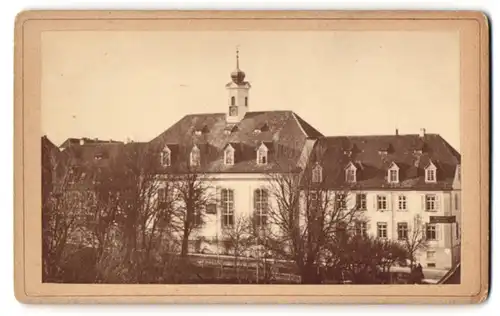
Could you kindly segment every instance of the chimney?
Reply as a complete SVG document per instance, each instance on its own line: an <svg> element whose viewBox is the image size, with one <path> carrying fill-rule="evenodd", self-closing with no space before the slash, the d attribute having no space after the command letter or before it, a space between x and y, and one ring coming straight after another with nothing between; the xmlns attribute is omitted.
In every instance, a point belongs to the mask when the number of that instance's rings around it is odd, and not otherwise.
<svg viewBox="0 0 500 316"><path fill-rule="evenodd" d="M425 136L426 132L425 128L421 128L420 131L420 132L419 136L423 138Z"/></svg>
<svg viewBox="0 0 500 316"><path fill-rule="evenodd" d="M399 134L399 132L397 128L395 130L395 135L398 136Z"/></svg>
<svg viewBox="0 0 500 316"><path fill-rule="evenodd" d="M81 139L80 139L79 143L80 145L84 145L85 143L85 139L83 138Z"/></svg>

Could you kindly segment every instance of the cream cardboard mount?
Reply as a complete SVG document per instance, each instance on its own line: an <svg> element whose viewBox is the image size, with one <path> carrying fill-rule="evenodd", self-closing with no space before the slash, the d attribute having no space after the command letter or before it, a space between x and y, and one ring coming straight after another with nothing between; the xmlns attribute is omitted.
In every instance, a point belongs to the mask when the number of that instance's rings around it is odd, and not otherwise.
<svg viewBox="0 0 500 316"><path fill-rule="evenodd" d="M447 303L481 303L487 298L489 286L489 32L486 16L480 12L454 11L28 11L18 14L15 29L15 293L18 300L27 303Z"/></svg>

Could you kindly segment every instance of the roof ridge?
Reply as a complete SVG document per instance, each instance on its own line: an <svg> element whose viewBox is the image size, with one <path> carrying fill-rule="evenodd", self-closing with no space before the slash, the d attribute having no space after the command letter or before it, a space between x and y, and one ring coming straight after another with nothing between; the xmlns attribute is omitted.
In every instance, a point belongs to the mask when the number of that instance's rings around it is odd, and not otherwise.
<svg viewBox="0 0 500 316"><path fill-rule="evenodd" d="M324 137L324 135L315 128L301 117L296 113L293 111L291 111L292 115L296 121L299 125L301 129L306 137L315 137L313 136L308 134L305 130L307 127L307 129L311 129L321 137ZM305 127L303 126L306 125Z"/></svg>
<svg viewBox="0 0 500 316"><path fill-rule="evenodd" d="M363 135L342 135L328 136L324 136L325 139L329 139L350 138L358 138L377 137L398 137L411 136L415 136L419 137L419 134L397 134L399 135L393 134L365 134ZM426 133L425 136L437 136L441 137L441 135L436 133Z"/></svg>

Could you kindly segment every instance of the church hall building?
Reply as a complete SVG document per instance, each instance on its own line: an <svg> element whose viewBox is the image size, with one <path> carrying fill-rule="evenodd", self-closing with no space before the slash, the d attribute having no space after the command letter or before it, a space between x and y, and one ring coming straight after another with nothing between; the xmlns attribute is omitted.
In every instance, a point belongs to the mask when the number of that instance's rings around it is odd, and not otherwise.
<svg viewBox="0 0 500 316"><path fill-rule="evenodd" d="M173 175L194 171L207 179L207 192L216 198L206 204L202 213L195 216L193 229L189 238L189 253L223 254L220 243L225 231L237 225L239 218L251 218L261 225L268 225L268 209L276 204L268 190L270 174L288 174L305 175L323 189L345 194L345 208L358 207L364 220L356 222L355 232L385 239L405 241L419 230L428 245L416 253L416 261L425 268L450 269L460 261L461 180L460 155L441 135L427 133L423 128L419 133L408 135L399 134L397 130L393 135L343 136L325 136L293 111L252 111L251 84L247 81L245 72L241 70L237 52L235 69L230 75L230 81L226 84L227 104L219 113L187 114L150 142L129 144L83 139L69 139L59 150L66 161L77 161L79 170L72 167L72 175L78 175L77 179L91 179L85 182L95 186L95 170L110 168L108 162L126 152L136 152L137 148L154 148L155 174L159 188L155 198L162 202L172 194L167 179Z"/></svg>
<svg viewBox="0 0 500 316"><path fill-rule="evenodd" d="M210 179L210 186L218 201L205 212L203 225L194 231L191 239L200 238L206 241L220 239L225 228L235 225L238 217L266 216L266 208L273 203L266 188L269 173L292 172L314 172L313 178L335 191L341 190L348 192L347 204L361 206L365 220L357 229L372 236L397 240L403 240L418 229L428 242L428 247L416 254L416 261L429 268L448 269L460 261L460 154L439 135L426 133L422 128L419 134L401 135L396 131L395 135L365 136L325 136L292 111L273 111L251 112L250 86L236 56L236 68L230 75L231 81L226 84L227 102L226 112L186 115L149 143L161 151L159 158L163 173L173 172L175 166L182 163L196 168ZM433 223L430 217L455 216L456 220L452 223ZM200 245L192 251L217 252L208 242L206 246Z"/></svg>

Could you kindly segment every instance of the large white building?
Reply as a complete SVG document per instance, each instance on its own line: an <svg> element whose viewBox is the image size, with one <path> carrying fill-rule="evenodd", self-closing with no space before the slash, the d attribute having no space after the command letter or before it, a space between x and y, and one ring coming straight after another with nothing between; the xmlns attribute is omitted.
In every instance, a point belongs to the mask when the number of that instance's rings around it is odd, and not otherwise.
<svg viewBox="0 0 500 316"><path fill-rule="evenodd" d="M380 238L404 239L420 228L430 246L417 254L417 259L424 267L449 269L460 259L460 154L440 136L435 134L426 134L424 129L414 135L399 135L397 131L394 135L372 136L346 136L326 137L292 111L251 112L250 84L245 79L245 74L239 67L238 56L236 70L231 73L231 80L226 86L228 97L227 111L223 113L191 114L184 117L150 143L162 149L161 162L165 172L181 161L197 166L206 174L210 176L214 192L220 202L206 212L203 226L194 233L192 239L202 236L208 241L220 238L223 229L234 224L236 218L241 215L251 216L263 212L262 208L269 203L265 189L268 182L267 175L284 169L302 171L308 166L321 177L320 181L331 190L349 192L348 202L362 207L366 224L359 224L358 230ZM455 223L433 223L431 216L448 219L455 215Z"/></svg>

